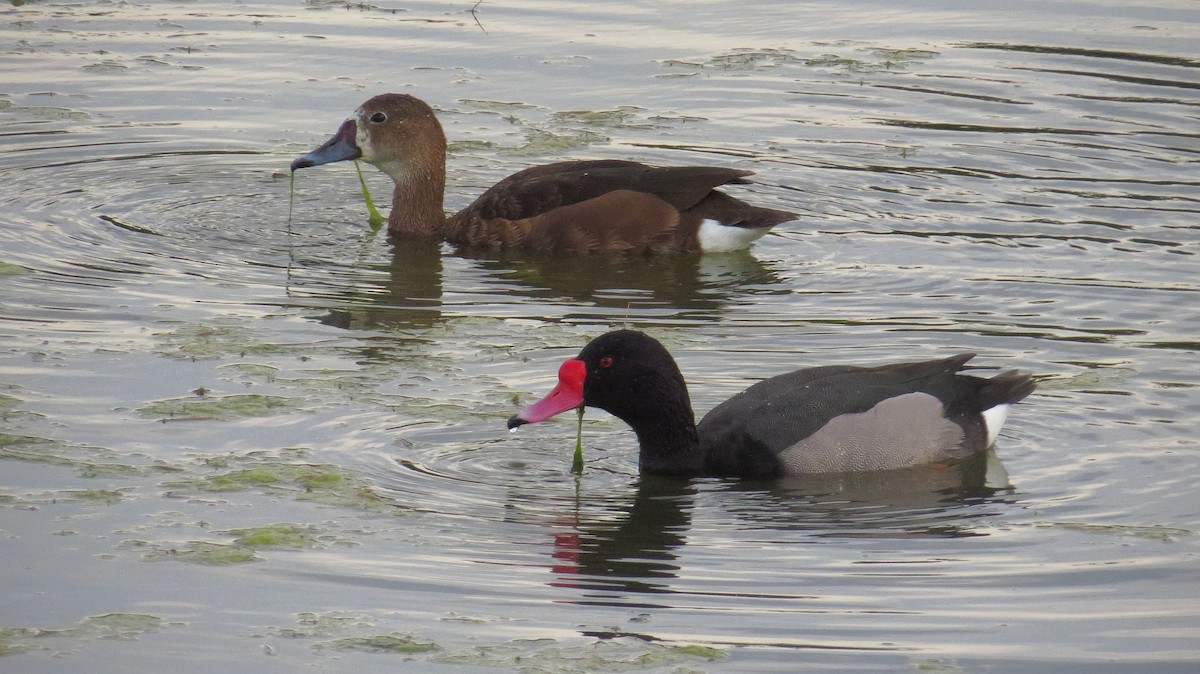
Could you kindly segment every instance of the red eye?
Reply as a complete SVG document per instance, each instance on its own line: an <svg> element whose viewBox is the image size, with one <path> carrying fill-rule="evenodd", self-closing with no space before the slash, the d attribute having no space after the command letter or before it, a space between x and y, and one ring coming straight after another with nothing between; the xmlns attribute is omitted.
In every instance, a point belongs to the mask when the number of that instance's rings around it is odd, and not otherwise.
<svg viewBox="0 0 1200 674"><path fill-rule="evenodd" d="M613 362L612 358L608 356L603 356L599 361L599 367L602 369L606 369L612 366Z"/></svg>

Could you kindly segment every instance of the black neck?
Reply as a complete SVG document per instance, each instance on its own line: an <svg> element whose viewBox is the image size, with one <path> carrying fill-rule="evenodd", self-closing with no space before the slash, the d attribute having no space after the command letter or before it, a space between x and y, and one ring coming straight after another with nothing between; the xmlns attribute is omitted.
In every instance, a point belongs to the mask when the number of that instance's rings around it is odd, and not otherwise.
<svg viewBox="0 0 1200 674"><path fill-rule="evenodd" d="M666 475L696 475L701 473L703 468L703 458L700 452L700 444L692 410L686 400L679 404L655 410L655 414L639 423L630 423L638 438L640 446L639 460L641 471L647 474Z"/></svg>

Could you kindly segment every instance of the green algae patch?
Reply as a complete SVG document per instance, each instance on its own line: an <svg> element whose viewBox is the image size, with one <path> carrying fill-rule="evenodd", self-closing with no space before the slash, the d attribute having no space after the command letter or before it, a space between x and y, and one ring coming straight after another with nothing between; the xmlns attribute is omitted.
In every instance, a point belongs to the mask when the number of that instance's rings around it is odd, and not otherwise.
<svg viewBox="0 0 1200 674"><path fill-rule="evenodd" d="M16 435L0 432L0 449L19 447L29 448L51 446L61 446L58 442L40 437Z"/></svg>
<svg viewBox="0 0 1200 674"><path fill-rule="evenodd" d="M383 634L369 633L377 628L377 619L369 614L344 611L306 612L297 615L295 627L271 628L269 632L280 637L295 639L325 639L312 645L314 650L352 651L370 653L410 655L439 652L443 649L435 642L408 634L395 632Z"/></svg>
<svg viewBox="0 0 1200 674"><path fill-rule="evenodd" d="M264 417L293 412L301 409L299 402L289 397L258 394L233 394L225 396L211 396L205 395L156 401L141 407L135 411L142 417L159 419L163 421L226 421L244 418Z"/></svg>
<svg viewBox="0 0 1200 674"><path fill-rule="evenodd" d="M332 638L344 633L366 628L375 628L375 619L367 614L344 611L330 611L321 613L315 612L304 612L297 614L295 627L275 627L268 629L268 633L279 637L291 639L308 638Z"/></svg>
<svg viewBox="0 0 1200 674"><path fill-rule="evenodd" d="M565 151L587 147L592 144L606 142L610 139L605 135L586 130L579 130L571 133L559 134L549 131L538 129L529 129L525 131L526 141L522 146L506 150L504 154L518 157L561 153Z"/></svg>
<svg viewBox="0 0 1200 674"><path fill-rule="evenodd" d="M344 482L345 478L341 475L331 472L317 472L304 475L298 477L297 482L308 492L314 492L324 489L330 489L335 488Z"/></svg>
<svg viewBox="0 0 1200 674"><path fill-rule="evenodd" d="M0 414L7 415L18 408L23 401L21 399L3 394L0 394Z"/></svg>
<svg viewBox="0 0 1200 674"><path fill-rule="evenodd" d="M30 645L27 641L36 636L37 630L29 628L0 628L0 656L10 655L24 652L30 649Z"/></svg>
<svg viewBox="0 0 1200 674"><path fill-rule="evenodd" d="M705 59L670 59L659 61L662 66L674 68L703 69L712 69L724 71L759 71L799 62L800 60L793 50L782 48L778 49L770 48L762 49L740 48L711 56Z"/></svg>
<svg viewBox="0 0 1200 674"><path fill-rule="evenodd" d="M482 99L460 99L460 102L476 109L497 112L510 112L520 110L536 109L537 105L519 102L501 101Z"/></svg>
<svg viewBox="0 0 1200 674"><path fill-rule="evenodd" d="M282 345L261 343L257 334L244 326L233 323L218 322L213 324L185 323L167 331L155 333L153 337L156 343L155 352L164 357L180 360L213 360L226 357L254 355L273 355L282 353L285 349Z"/></svg>
<svg viewBox="0 0 1200 674"><path fill-rule="evenodd" d="M0 261L0 277L7 276L18 276L27 274L28 270L24 267L2 261Z"/></svg>
<svg viewBox="0 0 1200 674"><path fill-rule="evenodd" d="M322 488L328 488L344 481L342 477L333 472L336 467L311 464L293 464L281 463L276 464L230 471L187 481L176 481L167 483L167 487L188 487L200 492L224 492L243 491L255 488L266 487L309 493Z"/></svg>
<svg viewBox="0 0 1200 674"><path fill-rule="evenodd" d="M49 439L0 433L0 460L6 459L73 468L82 477L134 477L144 475L161 467L142 467L115 462L116 454L100 448L75 446ZM115 459L111 462L103 462L96 459Z"/></svg>
<svg viewBox="0 0 1200 674"><path fill-rule="evenodd" d="M220 490L225 490L229 488L238 489L251 485L275 484L283 478L276 472L264 469L248 469L250 470L237 471L214 477L211 482Z"/></svg>
<svg viewBox="0 0 1200 674"><path fill-rule="evenodd" d="M164 620L157 616L146 614L118 613L112 613L96 616L88 617L77 626L76 630L93 634L100 638L131 640L139 636L160 631L165 625Z"/></svg>
<svg viewBox="0 0 1200 674"><path fill-rule="evenodd" d="M69 490L57 493L55 498L59 501L69 501L107 505L112 505L127 500L121 490L99 489L89 489L87 490Z"/></svg>
<svg viewBox="0 0 1200 674"><path fill-rule="evenodd" d="M564 125L582 125L590 127L613 128L654 129L656 125L645 122L642 114L644 109L633 106L622 106L617 108L608 110L577 110L556 112L551 115L551 120L557 124Z"/></svg>
<svg viewBox="0 0 1200 674"><path fill-rule="evenodd" d="M376 653L413 654L436 652L442 650L439 645L430 641L420 640L408 635L397 635L391 634L347 637L317 644L315 648Z"/></svg>
<svg viewBox="0 0 1200 674"><path fill-rule="evenodd" d="M125 501L126 497L122 490L95 489L97 490L66 490L36 493L14 494L0 494L0 504L33 509L46 506L72 503L88 505L112 505Z"/></svg>
<svg viewBox="0 0 1200 674"><path fill-rule="evenodd" d="M220 366L217 370L225 370L237 372L268 383L276 381L280 368L272 366L252 363L234 363Z"/></svg>
<svg viewBox="0 0 1200 674"><path fill-rule="evenodd" d="M101 639L133 641L144 635L156 633L172 625L160 617L147 614L125 613L109 613L86 618L73 625L65 627L10 627L0 628L0 656L16 654L34 650L51 650L48 639L68 639L76 641L86 641Z"/></svg>
<svg viewBox="0 0 1200 674"><path fill-rule="evenodd" d="M181 547L136 540L122 542L122 548L143 550L142 559L146 561L178 561L211 566L223 566L260 561L253 548L236 544L226 544L203 541L192 541Z"/></svg>
<svg viewBox="0 0 1200 674"><path fill-rule="evenodd" d="M1156 526L1118 525L1080 523L1068 522L1049 522L1040 524L1036 526L1062 529L1096 535L1132 537L1148 540L1171 542L1195 533L1186 529Z"/></svg>
<svg viewBox="0 0 1200 674"><path fill-rule="evenodd" d="M484 152L494 150L496 146L494 142L483 140L462 140L454 142L448 143L447 150L447 154L471 154Z"/></svg>
<svg viewBox="0 0 1200 674"><path fill-rule="evenodd" d="M532 674L551 672L566 674L582 674L595 672L692 671L705 663L720 661L728 655L725 650L705 645L667 642L648 637L618 635L581 642L575 638L567 642L552 638L532 638L476 644L466 647L446 647L429 639L404 632L379 630L379 617L370 614L345 611L299 613L295 625L266 628L265 633L279 638L313 640L312 650L333 655L344 651L398 655L415 659L423 658L431 664L463 667L497 669Z"/></svg>
<svg viewBox="0 0 1200 674"><path fill-rule="evenodd" d="M294 549L311 548L316 544L309 528L287 525L275 525L270 526L230 530L224 533L237 537L233 544L253 548Z"/></svg>
<svg viewBox="0 0 1200 674"><path fill-rule="evenodd" d="M939 52L914 48L881 48L875 47L867 51L891 68L931 60L940 56Z"/></svg>
<svg viewBox="0 0 1200 674"><path fill-rule="evenodd" d="M674 654L705 659L711 661L719 660L725 657L725 652L716 648L700 645L683 645L681 646L671 646L672 653Z"/></svg>
<svg viewBox="0 0 1200 674"><path fill-rule="evenodd" d="M325 505L380 512L399 511L395 503L378 494L370 481L363 476L349 472L335 465L295 461L275 453L256 452L248 455L225 455L203 459L204 465L217 471L210 474L163 482L169 496L176 498L204 498L213 494L250 491L288 497L301 501L309 501ZM303 450L285 450L287 457L300 457L306 455Z"/></svg>
<svg viewBox="0 0 1200 674"><path fill-rule="evenodd" d="M528 673L553 672L567 674L582 674L588 672L627 672L689 667L701 661L710 662L724 658L727 654L720 649L699 645L672 644L629 637L596 640L585 645L565 645L553 639L522 639L500 644L481 645L466 651L438 654L431 657L431 661L441 664L499 668Z"/></svg>

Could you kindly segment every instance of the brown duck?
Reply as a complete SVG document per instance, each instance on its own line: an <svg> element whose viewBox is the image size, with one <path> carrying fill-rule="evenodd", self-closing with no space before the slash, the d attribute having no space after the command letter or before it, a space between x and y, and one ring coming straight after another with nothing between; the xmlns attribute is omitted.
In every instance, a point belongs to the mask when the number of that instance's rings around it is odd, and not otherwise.
<svg viewBox="0 0 1200 674"><path fill-rule="evenodd" d="M797 218L794 213L753 206L714 189L725 184L747 184L751 171L718 167L653 167L631 161L613 160L569 161L530 167L503 179L458 213L447 216L443 209L446 145L444 132L429 104L407 94L382 94L364 102L327 143L291 163L291 170L351 159L363 159L391 177L395 185L388 227L390 234L407 239L444 240L457 245L549 251L624 252L721 252L745 248L777 224Z"/></svg>

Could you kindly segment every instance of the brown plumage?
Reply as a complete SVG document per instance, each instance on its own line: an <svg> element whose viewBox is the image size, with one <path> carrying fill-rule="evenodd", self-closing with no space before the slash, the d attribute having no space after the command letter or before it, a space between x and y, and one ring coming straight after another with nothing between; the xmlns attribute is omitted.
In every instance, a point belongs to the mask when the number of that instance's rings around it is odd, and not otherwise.
<svg viewBox="0 0 1200 674"><path fill-rule="evenodd" d="M717 167L651 167L637 162L617 160L569 161L530 167L501 180L460 212L447 217L442 208L445 185L445 135L430 106L407 94L383 94L366 101L326 144L293 162L292 170L358 157L385 172L396 182L388 231L397 237L444 240L458 245L554 251L607 252L695 252L741 249L766 233L772 226L797 218L793 213L753 206L714 189L722 185L747 183L752 171Z"/></svg>

